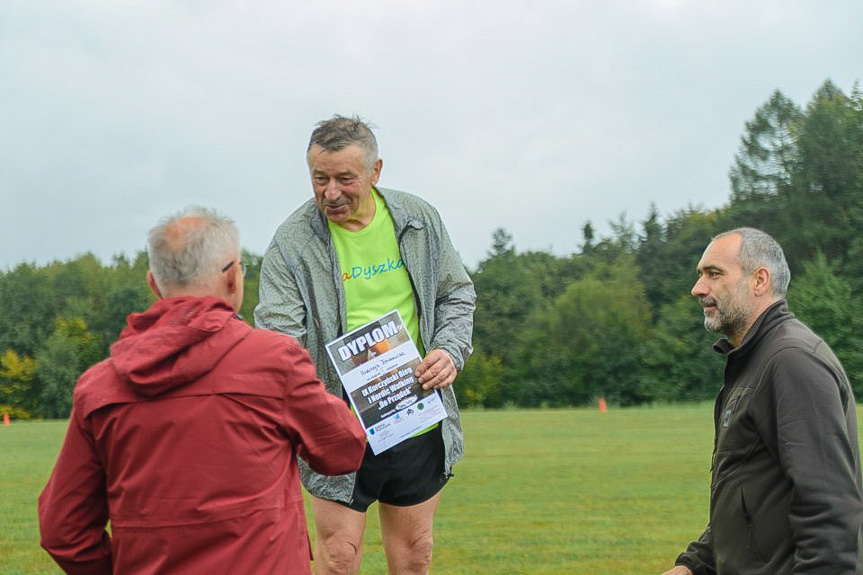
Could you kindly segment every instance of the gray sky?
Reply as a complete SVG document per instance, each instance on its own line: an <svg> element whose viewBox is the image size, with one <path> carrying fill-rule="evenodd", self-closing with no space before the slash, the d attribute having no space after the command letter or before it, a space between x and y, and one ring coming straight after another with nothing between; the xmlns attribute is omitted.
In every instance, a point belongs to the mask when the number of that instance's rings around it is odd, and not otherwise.
<svg viewBox="0 0 863 575"><path fill-rule="evenodd" d="M358 114L375 125L384 167L380 185L417 193L438 207L465 262L472 268L486 256L493 229L504 226L514 237L517 250L548 250L561 255L578 251L583 223L590 220L601 234L624 212L629 220L643 220L652 201L665 216L690 205L710 209L728 202L728 172L746 122L777 88L803 107L828 77L848 94L861 76L863 4L860 0L499 0L495 2L455 0L163 1L4 0L0 6L0 271L25 261L41 264L90 251L107 261L113 253L133 254L144 247L146 231L163 216L193 202L215 208L237 220L246 248L262 254L279 222L312 194L303 155L313 124L334 114Z"/></svg>

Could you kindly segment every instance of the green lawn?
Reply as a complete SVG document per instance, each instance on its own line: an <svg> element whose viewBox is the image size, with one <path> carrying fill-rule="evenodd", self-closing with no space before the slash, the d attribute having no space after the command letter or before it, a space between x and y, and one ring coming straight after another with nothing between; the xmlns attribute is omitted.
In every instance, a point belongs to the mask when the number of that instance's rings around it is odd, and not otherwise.
<svg viewBox="0 0 863 575"><path fill-rule="evenodd" d="M555 410L467 411L463 417L466 439L466 455L444 493L436 522L434 574L658 574L667 569L689 540L697 536L706 522L710 455L712 440L712 406L702 404L650 408L614 409L602 414L595 409ZM49 474L65 431L65 422L13 422L9 428L0 426L0 572L11 575L59 572L38 545L36 499ZM385 572L374 506L370 515L362 573L376 575Z"/></svg>

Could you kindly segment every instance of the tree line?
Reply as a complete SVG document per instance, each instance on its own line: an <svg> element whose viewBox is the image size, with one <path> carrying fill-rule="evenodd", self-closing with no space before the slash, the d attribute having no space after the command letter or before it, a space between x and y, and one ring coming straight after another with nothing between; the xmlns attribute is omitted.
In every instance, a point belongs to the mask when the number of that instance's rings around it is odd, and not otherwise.
<svg viewBox="0 0 863 575"><path fill-rule="evenodd" d="M695 280L695 266L709 240L719 232L742 226L759 227L774 236L784 247L793 275L788 297L790 308L831 345L847 370L859 399L863 397L863 298L863 200L863 95L856 85L849 95L827 80L803 109L776 90L747 123L729 175L731 193L726 204L712 211L695 206L662 216L654 206L639 222L623 216L611 223L608 237L597 237L590 221L582 227L580 243L569 256L558 256L542 251L517 251L513 236L501 228L493 233L488 254L471 272L478 293L474 339L475 353L455 384L460 403L475 407L585 406L600 396L620 405L697 400L713 398L721 382L722 357L710 349L717 336L703 330L703 312L689 292ZM66 417L71 406L71 390L80 373L107 354L130 312L144 310L154 301L145 284L147 257L142 251L130 259L120 254L106 265L91 254L42 266L24 263L0 275L0 409L17 417ZM241 313L250 323L256 303L261 256L246 252L246 299Z"/></svg>

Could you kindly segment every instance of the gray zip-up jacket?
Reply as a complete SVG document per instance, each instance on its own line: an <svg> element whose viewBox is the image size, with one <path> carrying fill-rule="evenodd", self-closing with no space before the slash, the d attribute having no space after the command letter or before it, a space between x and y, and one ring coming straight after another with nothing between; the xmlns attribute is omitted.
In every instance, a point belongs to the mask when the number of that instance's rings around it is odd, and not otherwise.
<svg viewBox="0 0 863 575"><path fill-rule="evenodd" d="M709 525L702 535L676 561L687 566L697 575L851 575L863 573L861 472L857 434L856 407L851 386L839 362L826 343L790 313L783 300L767 308L736 349L723 339L714 348L727 356L723 387L715 403L715 442L712 470Z"/></svg>
<svg viewBox="0 0 863 575"><path fill-rule="evenodd" d="M325 344L346 333L346 310L343 284L338 257L332 242L326 221L312 198L293 213L277 230L263 258L260 280L260 301L255 310L255 325L293 336L310 352L320 378L332 394L343 397L340 380L326 352ZM459 372L473 351L471 343L476 295L470 278L459 258L437 211L425 201L408 193L376 187L392 216L400 252L415 293L422 344L427 351L438 348L450 353ZM463 434L454 391L451 386L441 391L448 416L442 423L446 473L450 475L453 465L463 456ZM329 477L316 474L300 459L301 476L307 491L320 498L350 502L356 474Z"/></svg>

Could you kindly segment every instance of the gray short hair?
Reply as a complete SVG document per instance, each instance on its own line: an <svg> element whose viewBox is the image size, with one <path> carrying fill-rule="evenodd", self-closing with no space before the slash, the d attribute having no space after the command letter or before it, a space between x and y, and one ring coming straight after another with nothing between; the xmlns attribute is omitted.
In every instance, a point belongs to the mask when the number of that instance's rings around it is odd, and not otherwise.
<svg viewBox="0 0 863 575"><path fill-rule="evenodd" d="M378 148L376 139L368 124L356 116L350 117L335 115L330 119L319 122L312 133L307 150L307 156L312 147L316 145L329 152L335 152L340 151L350 145L358 145L364 151L364 163L367 170L371 170L378 159Z"/></svg>
<svg viewBox="0 0 863 575"><path fill-rule="evenodd" d="M741 245L738 260L745 273L750 273L763 266L770 272L773 295L781 299L786 296L791 277L790 271L783 250L776 240L763 231L753 228L743 227L719 234L716 238L735 234L741 236Z"/></svg>
<svg viewBox="0 0 863 575"><path fill-rule="evenodd" d="M239 231L232 220L204 207L192 205L175 214L163 218L156 226L149 231L147 251L149 259L149 265L157 284L161 288L194 286L208 276L216 273L227 263L226 259L240 254ZM196 219L200 223L177 223L186 218Z"/></svg>

